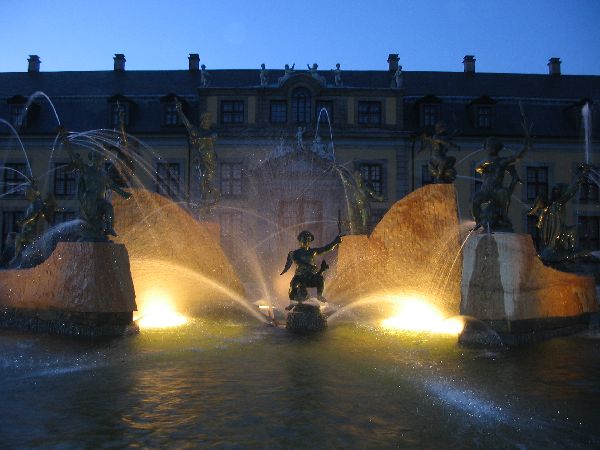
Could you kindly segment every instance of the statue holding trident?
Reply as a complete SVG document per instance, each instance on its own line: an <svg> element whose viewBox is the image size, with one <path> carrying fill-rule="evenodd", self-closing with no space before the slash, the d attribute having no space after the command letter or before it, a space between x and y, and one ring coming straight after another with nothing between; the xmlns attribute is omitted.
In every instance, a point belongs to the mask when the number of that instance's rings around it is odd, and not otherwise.
<svg viewBox="0 0 600 450"><path fill-rule="evenodd" d="M195 151L195 165L200 183L200 193L203 204L215 204L219 198L219 192L215 186L215 182L217 165L217 158L214 149L214 143L218 135L211 130L212 114L208 112L202 114L200 124L200 129L196 128L187 118L183 112L181 103L176 99L175 102L177 112L182 122L185 126L188 132L188 137L190 145Z"/></svg>
<svg viewBox="0 0 600 450"><path fill-rule="evenodd" d="M315 262L315 257L324 253L332 251L337 245L341 243L341 234L328 244L322 247L315 248L311 248L310 244L314 239L314 235L308 231L304 230L299 234L297 238L300 243L300 248L296 250L289 252L285 266L280 275L285 274L291 267L294 262L296 266L295 274L290 283L289 296L290 301L302 302L308 299L308 295L307 288L317 288L317 299L323 303L327 300L323 297L324 281L323 273L328 267L327 263L323 260L319 269ZM286 308L291 309L295 305L291 305Z"/></svg>

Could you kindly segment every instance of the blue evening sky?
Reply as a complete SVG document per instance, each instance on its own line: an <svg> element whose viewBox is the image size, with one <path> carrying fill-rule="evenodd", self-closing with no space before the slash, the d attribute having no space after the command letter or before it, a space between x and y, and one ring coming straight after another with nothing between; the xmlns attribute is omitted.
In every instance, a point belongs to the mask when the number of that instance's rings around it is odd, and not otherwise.
<svg viewBox="0 0 600 450"><path fill-rule="evenodd" d="M600 0L450 0L444 1L324 0L318 1L204 0L0 0L0 72L26 71L28 54L39 54L42 60L41 71L112 70L113 53L125 53L129 70L186 69L188 53L198 53L208 69L235 68L258 68L263 61L270 68L282 68L285 63L296 63L296 68L306 68L307 63L317 62L320 69L331 69L338 61L343 69L386 69L387 53L399 53L404 70L462 71L462 57L467 54L476 55L478 72L547 73L547 62L550 57L561 57L564 74L600 74Z"/></svg>

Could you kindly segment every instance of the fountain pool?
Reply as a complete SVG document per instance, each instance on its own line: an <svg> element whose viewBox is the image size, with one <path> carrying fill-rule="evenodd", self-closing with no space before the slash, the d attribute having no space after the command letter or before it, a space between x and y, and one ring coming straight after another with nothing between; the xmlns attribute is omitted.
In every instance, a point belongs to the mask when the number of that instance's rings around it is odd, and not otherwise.
<svg viewBox="0 0 600 450"><path fill-rule="evenodd" d="M596 416L600 405L600 333L556 339L525 347L495 351L459 347L454 336L413 332L393 332L368 325L335 323L323 334L299 338L277 329L230 319L219 322L195 319L176 329L145 329L138 335L120 339L91 342L5 331L0 332L0 397L2 401L1 440L3 448L121 448L125 446L151 448L487 448L591 448L600 445Z"/></svg>

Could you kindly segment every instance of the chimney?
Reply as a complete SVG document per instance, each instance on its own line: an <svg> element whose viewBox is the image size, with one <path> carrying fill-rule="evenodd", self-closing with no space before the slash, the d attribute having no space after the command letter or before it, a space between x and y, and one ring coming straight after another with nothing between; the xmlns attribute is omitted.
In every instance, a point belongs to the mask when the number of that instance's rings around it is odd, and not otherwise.
<svg viewBox="0 0 600 450"><path fill-rule="evenodd" d="M472 55L465 55L463 61L464 69L464 73L468 73L471 74L475 73L475 64L476 58Z"/></svg>
<svg viewBox="0 0 600 450"><path fill-rule="evenodd" d="M199 65L200 59L199 54L195 53L190 53L188 58L189 62L189 71L199 71Z"/></svg>
<svg viewBox="0 0 600 450"><path fill-rule="evenodd" d="M389 66L389 70L390 72L394 72L398 69L399 63L399 55L397 54L389 54L387 61Z"/></svg>
<svg viewBox="0 0 600 450"><path fill-rule="evenodd" d="M28 62L28 72L33 73L31 72L36 72L36 73L40 71L40 67L41 61L38 55L29 55Z"/></svg>
<svg viewBox="0 0 600 450"><path fill-rule="evenodd" d="M114 71L125 71L125 64L126 60L124 54L115 54L114 58L113 56L114 62Z"/></svg>
<svg viewBox="0 0 600 450"><path fill-rule="evenodd" d="M553 75L552 76L561 74L561 62L560 58L556 57L552 57L551 59L550 57L548 64L547 63L549 70L549 75Z"/></svg>

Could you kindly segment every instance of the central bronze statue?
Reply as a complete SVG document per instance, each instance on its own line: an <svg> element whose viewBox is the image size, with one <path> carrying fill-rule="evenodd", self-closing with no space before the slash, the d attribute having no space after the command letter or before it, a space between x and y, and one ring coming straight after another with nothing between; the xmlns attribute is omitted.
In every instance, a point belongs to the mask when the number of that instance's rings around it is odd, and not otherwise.
<svg viewBox="0 0 600 450"><path fill-rule="evenodd" d="M434 135L430 137L425 135L422 136L422 146L420 152L425 148L430 148L431 154L431 158L428 163L428 170L432 178L435 183L448 184L453 183L456 178L456 170L454 166L456 162L456 158L452 156L448 156L447 153L450 149L459 150L459 146L451 142L451 137L448 136L446 124L442 121L436 123Z"/></svg>
<svg viewBox="0 0 600 450"><path fill-rule="evenodd" d="M316 266L315 259L316 256L332 251L337 245L341 243L341 236L339 235L332 241L323 247L311 248L310 245L314 238L313 234L305 230L298 235L298 240L300 243L300 248L296 250L289 252L285 266L280 275L285 274L295 262L296 266L295 274L290 283L289 298L292 301L302 302L308 298L307 288L317 288L317 300L324 302L327 300L323 297L324 283L323 272L329 267L323 259L320 267Z"/></svg>

